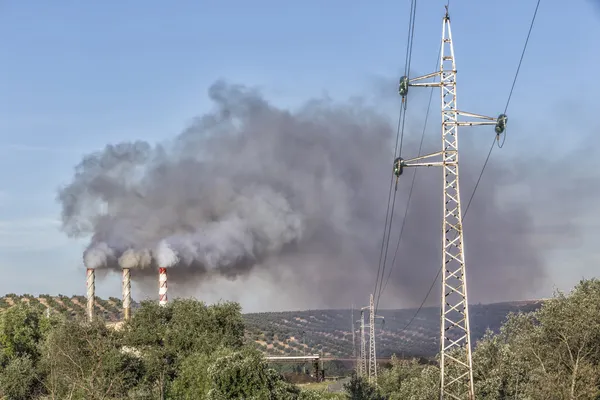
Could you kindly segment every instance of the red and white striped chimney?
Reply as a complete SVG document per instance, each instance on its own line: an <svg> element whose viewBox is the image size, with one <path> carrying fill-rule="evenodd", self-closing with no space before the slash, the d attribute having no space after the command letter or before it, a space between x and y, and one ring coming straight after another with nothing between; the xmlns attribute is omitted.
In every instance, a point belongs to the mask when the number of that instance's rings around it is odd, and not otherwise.
<svg viewBox="0 0 600 400"><path fill-rule="evenodd" d="M165 268L159 268L159 305L162 306L166 306L167 302L167 269Z"/></svg>
<svg viewBox="0 0 600 400"><path fill-rule="evenodd" d="M131 289L130 272L130 268L122 268L122 288L123 304L123 308L124 320L129 320L131 312Z"/></svg>
<svg viewBox="0 0 600 400"><path fill-rule="evenodd" d="M94 318L94 313L95 291L95 270L92 268L87 268L86 278L87 288L87 312L88 319L91 323Z"/></svg>

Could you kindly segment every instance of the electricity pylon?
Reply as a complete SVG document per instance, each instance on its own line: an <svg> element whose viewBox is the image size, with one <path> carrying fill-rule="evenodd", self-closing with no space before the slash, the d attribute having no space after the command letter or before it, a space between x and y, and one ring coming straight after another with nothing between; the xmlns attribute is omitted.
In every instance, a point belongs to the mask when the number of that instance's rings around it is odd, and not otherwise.
<svg viewBox="0 0 600 400"><path fill-rule="evenodd" d="M383 317L375 315L375 308L373 294L371 294L369 306L361 308L362 333L361 354L363 377L366 371L367 373L367 377L370 383L377 384L377 372L376 349L375 324L375 319L383 319ZM365 325L364 322L364 311L369 310L369 324L365 326L369 329L369 352L368 373L366 370L367 366L366 357L366 341L364 329Z"/></svg>
<svg viewBox="0 0 600 400"><path fill-rule="evenodd" d="M367 368L366 353L366 341L365 332L364 313L364 309L361 309L360 326L361 341L360 354L360 358L357 363L357 372L358 376L363 376L367 373L366 366Z"/></svg>
<svg viewBox="0 0 600 400"><path fill-rule="evenodd" d="M441 87L442 151L406 160L399 157L394 161L394 171L397 180L405 167L430 166L441 166L443 171L443 205L442 244L442 280L440 350L440 399L474 400L474 392L468 306L461 205L460 200L458 163L458 126L494 125L497 138L505 131L507 120L506 115L502 114L495 118L465 112L457 110L456 93L456 69L449 14L447 5L443 19L442 38L440 57L440 71L410 79L404 75L400 80L399 90L404 102L410 86L421 87ZM457 116L469 117L479 121L459 121ZM418 82L437 77L441 78L436 82ZM440 156L442 161L433 161Z"/></svg>
<svg viewBox="0 0 600 400"><path fill-rule="evenodd" d="M351 315L352 343L352 357L355 358L356 358L356 347L355 330L354 311L354 305L353 303L351 311Z"/></svg>

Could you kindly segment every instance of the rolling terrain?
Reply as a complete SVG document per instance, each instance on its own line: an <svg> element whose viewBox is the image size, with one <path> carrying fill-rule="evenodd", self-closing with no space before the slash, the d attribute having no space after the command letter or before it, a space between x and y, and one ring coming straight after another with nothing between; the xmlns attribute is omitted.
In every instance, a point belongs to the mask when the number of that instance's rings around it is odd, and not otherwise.
<svg viewBox="0 0 600 400"><path fill-rule="evenodd" d="M308 311L256 313L244 315L249 338L253 340L259 348L268 354L296 355L321 353L326 356L332 356L338 358L348 358L353 356L351 324L352 318L352 310L312 310ZM406 330L404 329L415 313L415 309L393 310L378 310L377 314L385 318L385 325L378 324L377 353L379 357L388 357L393 354L406 357L433 357L438 353L440 314L438 306L422 309ZM541 305L541 301L526 301L498 303L485 305L471 305L469 310L473 343L482 337L487 329L497 332L509 313L522 311L526 312L535 310ZM360 344L359 323L356 323L356 345L358 350ZM360 313L354 310L354 320L359 320ZM306 346L303 350L303 341Z"/></svg>
<svg viewBox="0 0 600 400"><path fill-rule="evenodd" d="M351 324L353 311L347 310L314 310L287 312L272 312L244 314L247 338L266 354L277 355L297 355L318 353L335 358L350 358L353 354ZM404 329L415 313L414 309L396 310L379 310L378 314L385 318L385 324L378 326L377 354L381 357L388 357L394 354L406 357L433 357L438 353L439 319L439 308L431 307L422 309L407 329ZM541 306L541 301L523 301L498 303L483 305L477 304L470 307L472 339L475 342L482 337L487 328L497 332L509 312L532 311ZM85 318L86 297L82 296L56 296L42 295L38 296L8 294L0 298L0 311L21 302L25 302L44 311L48 310L75 318ZM99 316L109 322L116 322L122 319L122 301L117 298L103 299L96 297L96 311ZM359 327L357 322L356 344L358 348L360 342ZM359 320L360 314L355 310L353 320ZM134 311L138 304L134 302L132 306Z"/></svg>

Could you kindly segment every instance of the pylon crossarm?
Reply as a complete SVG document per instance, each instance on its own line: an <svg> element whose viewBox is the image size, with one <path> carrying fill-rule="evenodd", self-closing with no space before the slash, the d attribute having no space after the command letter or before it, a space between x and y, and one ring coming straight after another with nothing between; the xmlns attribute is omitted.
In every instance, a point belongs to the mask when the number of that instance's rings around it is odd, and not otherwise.
<svg viewBox="0 0 600 400"><path fill-rule="evenodd" d="M442 73L439 71L435 71L437 72L430 73L422 76L411 78L409 81L409 85L411 85L412 86L414 82L436 77L440 75Z"/></svg>
<svg viewBox="0 0 600 400"><path fill-rule="evenodd" d="M457 110L456 114L461 116L473 118L486 121L458 121L454 123L458 126L472 126L491 125L495 125L495 131L497 135L501 134L505 131L508 120L506 114L501 114L496 118Z"/></svg>
<svg viewBox="0 0 600 400"><path fill-rule="evenodd" d="M421 83L412 83L408 86L421 87L440 87L440 82L425 82Z"/></svg>
<svg viewBox="0 0 600 400"><path fill-rule="evenodd" d="M479 119L482 119L490 121L490 123L495 123L497 122L497 118L471 113L462 111L456 110L456 114L467 117Z"/></svg>
<svg viewBox="0 0 600 400"><path fill-rule="evenodd" d="M433 153L432 153L416 157L406 160L404 160L405 163L428 159L428 158L432 158L438 156L440 156L444 153L441 151Z"/></svg>
<svg viewBox="0 0 600 400"><path fill-rule="evenodd" d="M459 126L475 126L492 125L496 125L496 122L492 121L460 121L455 123Z"/></svg>
<svg viewBox="0 0 600 400"><path fill-rule="evenodd" d="M409 163L402 165L405 167L440 167L444 165L443 162L439 161L441 162L418 163Z"/></svg>
<svg viewBox="0 0 600 400"><path fill-rule="evenodd" d="M443 166L445 162L439 161L430 161L431 158L443 156L444 152L439 151L441 152L437 152L416 157L406 160L400 157L396 158L393 163L394 169L394 174L398 178L403 172L404 167L422 167ZM425 161L423 162L416 162L418 161Z"/></svg>

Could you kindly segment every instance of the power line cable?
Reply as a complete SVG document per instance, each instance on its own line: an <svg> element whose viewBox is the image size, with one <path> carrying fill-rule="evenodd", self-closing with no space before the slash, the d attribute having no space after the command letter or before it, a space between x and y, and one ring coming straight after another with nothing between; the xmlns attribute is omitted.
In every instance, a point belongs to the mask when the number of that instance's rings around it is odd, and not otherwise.
<svg viewBox="0 0 600 400"><path fill-rule="evenodd" d="M541 0L538 0L536 6L529 29L523 49L518 65L513 82L511 88L507 101L504 112L506 114L510 103L520 70L526 51L530 37L534 24L537 14ZM498 142L498 147L501 148L503 147L506 139L506 131L503 138L502 143Z"/></svg>
<svg viewBox="0 0 600 400"><path fill-rule="evenodd" d="M395 202L397 192L394 189L393 200L392 199L392 190L394 179L394 175L392 172L388 197L388 202L381 249L380 252L379 262L375 286L373 293L375 294L380 281L380 274L383 280L383 276L387 255L387 249L389 246L389 231L388 227L391 229L394 214ZM416 12L416 0L412 0L409 21L407 48L405 63L405 70L407 74L410 68L410 64L412 57L412 43L414 35L414 23ZM402 150L404 133L404 126L407 104L406 98L400 105L400 113L398 123L396 138L396 142L394 150L394 157L395 159Z"/></svg>
<svg viewBox="0 0 600 400"><path fill-rule="evenodd" d="M380 297L385 290L389 281L391 274L394 269L397 256L401 240L403 236L405 226L410 203L416 179L417 169L414 169L413 175L403 219L397 243L389 272L384 284L380 291L377 301L377 306L378 306ZM427 110L426 111L425 119L420 141L418 153L417 156L421 155L424 139L429 117L433 96L434 87L431 87ZM441 45L436 60L436 66L441 54Z"/></svg>
<svg viewBox="0 0 600 400"><path fill-rule="evenodd" d="M380 262L376 279L375 288L373 294L376 295L378 286L380 291L384 276L388 253L390 237L394 214L396 196L397 194L397 181L393 195L393 199L391 205L391 210L389 220L389 224L384 229L384 236L385 246L381 247L386 250L380 255ZM409 28L406 59L405 62L405 72L407 77L409 72L412 58L412 45L414 38L414 30L416 11L416 0L411 1L411 8L409 24ZM406 98L403 97L401 109L401 120L402 120L400 136L400 148L395 149L394 159L400 155L402 150L405 124L407 103ZM387 227L387 237L386 239L385 230ZM393 184L394 175L392 174L392 182ZM383 261L381 262L382 256L383 254Z"/></svg>

